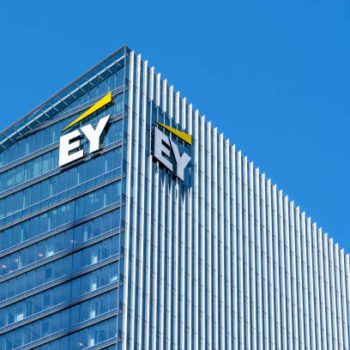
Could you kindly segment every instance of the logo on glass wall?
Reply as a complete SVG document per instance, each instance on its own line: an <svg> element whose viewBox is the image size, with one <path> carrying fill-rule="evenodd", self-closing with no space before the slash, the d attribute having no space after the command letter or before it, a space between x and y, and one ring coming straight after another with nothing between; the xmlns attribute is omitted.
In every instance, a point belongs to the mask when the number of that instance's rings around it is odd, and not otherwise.
<svg viewBox="0 0 350 350"><path fill-rule="evenodd" d="M153 154L156 159L170 171L175 173L177 177L184 181L185 175L185 170L191 159L191 158L185 151L181 154L177 143L170 138L157 127L154 128L154 133ZM167 125L159 122L157 122L158 125L189 145L193 144L192 143L192 136L189 134Z"/></svg>
<svg viewBox="0 0 350 350"><path fill-rule="evenodd" d="M110 115L107 115L99 120L95 128L90 124L84 126L71 132L60 137L59 158L59 166L65 165L83 157L84 155L84 151L81 146L82 137L85 137L89 143L89 153L92 153L100 149L101 137L107 125ZM81 115L64 128L63 132L71 128L90 116L111 102L113 98L111 92L110 92L98 101Z"/></svg>

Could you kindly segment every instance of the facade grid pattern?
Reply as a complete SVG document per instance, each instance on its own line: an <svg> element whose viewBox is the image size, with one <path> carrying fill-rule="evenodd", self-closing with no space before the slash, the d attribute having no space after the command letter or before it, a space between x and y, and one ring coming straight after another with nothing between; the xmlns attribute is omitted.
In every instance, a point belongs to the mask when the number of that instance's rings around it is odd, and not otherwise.
<svg viewBox="0 0 350 350"><path fill-rule="evenodd" d="M122 249L124 232L122 227L123 135L125 111L125 77L127 48L123 48L81 77L48 101L1 134L0 173L0 349L39 349L43 350L74 349L99 349L116 348L119 341L118 332L121 312L123 257ZM113 102L88 119L94 128L102 116L111 115L108 127L102 139L103 148L90 157L86 151L88 144L82 140L82 148L85 152L84 158L75 165L62 168L58 166L59 141L63 128L108 92L112 92Z"/></svg>

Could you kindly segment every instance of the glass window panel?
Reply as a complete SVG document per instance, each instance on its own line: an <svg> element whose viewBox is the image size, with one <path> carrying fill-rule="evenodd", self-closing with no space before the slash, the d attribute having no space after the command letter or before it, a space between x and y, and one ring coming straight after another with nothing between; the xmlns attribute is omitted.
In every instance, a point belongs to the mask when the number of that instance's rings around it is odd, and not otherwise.
<svg viewBox="0 0 350 350"><path fill-rule="evenodd" d="M33 312L34 314L40 312L42 309L42 295L39 294L39 295L34 296L33 299Z"/></svg>
<svg viewBox="0 0 350 350"><path fill-rule="evenodd" d="M44 319L42 322L41 336L42 335L44 337L48 335L49 333L50 335L50 324L48 319Z"/></svg>
<svg viewBox="0 0 350 350"><path fill-rule="evenodd" d="M44 310L45 308L49 308L52 304L52 295L51 291L47 291L43 293L43 306Z"/></svg>
<svg viewBox="0 0 350 350"><path fill-rule="evenodd" d="M17 283L16 293L19 294L23 293L24 292L26 288L25 288L26 286L25 275L20 275L22 276L17 277L16 281Z"/></svg>
<svg viewBox="0 0 350 350"><path fill-rule="evenodd" d="M102 207L102 199L103 193L117 193L117 198L114 194L113 197L106 200L108 205L119 199L120 193L120 182L108 186L96 192L87 195L67 204L51 210L41 215L24 222L11 228L2 231L2 243L4 249L17 244L21 241L23 242L31 238L51 230L55 229L58 225L62 225L71 221L73 210L74 205L76 209L74 220L79 219L85 214L88 214ZM84 203L87 203L86 208L84 208ZM10 231L15 230L13 235ZM67 213L71 213L68 215L64 215Z"/></svg>
<svg viewBox="0 0 350 350"><path fill-rule="evenodd" d="M30 290L31 289L34 287L35 283L35 271L31 271L26 274L26 289Z"/></svg>
<svg viewBox="0 0 350 350"><path fill-rule="evenodd" d="M116 86L119 87L123 86L124 82L124 72L125 68L123 67L121 68L117 71L116 80Z"/></svg>
<svg viewBox="0 0 350 350"><path fill-rule="evenodd" d="M44 267L42 267L36 270L35 279L35 283L36 285L40 285L44 283L45 280L44 277L45 270L44 272ZM47 268L46 266L45 268Z"/></svg>
<svg viewBox="0 0 350 350"><path fill-rule="evenodd" d="M41 172L42 159L41 157L34 159L34 163L33 176L35 177L39 176Z"/></svg>
<svg viewBox="0 0 350 350"><path fill-rule="evenodd" d="M9 281L8 284L7 293L8 291L8 298L10 298L14 296L16 291L16 287L15 280L13 279Z"/></svg>

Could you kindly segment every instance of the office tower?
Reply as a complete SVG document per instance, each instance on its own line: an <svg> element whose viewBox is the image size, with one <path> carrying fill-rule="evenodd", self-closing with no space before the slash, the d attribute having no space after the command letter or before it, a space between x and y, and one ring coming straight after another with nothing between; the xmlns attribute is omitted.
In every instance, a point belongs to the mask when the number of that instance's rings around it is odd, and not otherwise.
<svg viewBox="0 0 350 350"><path fill-rule="evenodd" d="M0 136L0 349L169 349L292 349L349 348L350 272L349 256L257 168L159 74L128 47L123 47L4 131Z"/></svg>

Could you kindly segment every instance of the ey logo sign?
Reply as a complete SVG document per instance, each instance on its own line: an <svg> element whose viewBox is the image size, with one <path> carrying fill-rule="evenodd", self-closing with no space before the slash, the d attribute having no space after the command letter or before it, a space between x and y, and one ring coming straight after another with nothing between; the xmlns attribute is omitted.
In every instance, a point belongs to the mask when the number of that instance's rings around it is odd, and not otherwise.
<svg viewBox="0 0 350 350"><path fill-rule="evenodd" d="M162 164L171 171L175 173L177 177L184 181L184 175L185 169L190 162L191 158L186 152L180 153L178 145L170 138L157 127L155 127L154 130L154 150L153 148L154 157ZM191 135L179 130L162 123L157 122L158 125L189 145L193 144Z"/></svg>
<svg viewBox="0 0 350 350"><path fill-rule="evenodd" d="M89 141L89 154L100 149L100 145L101 137L107 125L110 115L107 115L99 120L95 128L90 124L84 126L69 133L60 137L59 158L59 166L63 166L83 157L84 156L84 152L81 146L81 138L84 137ZM112 93L110 92L87 110L80 116L63 129L63 131L71 128L108 104L112 101Z"/></svg>

